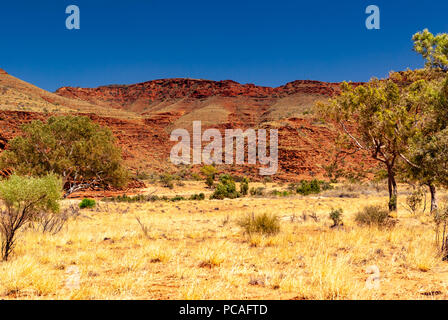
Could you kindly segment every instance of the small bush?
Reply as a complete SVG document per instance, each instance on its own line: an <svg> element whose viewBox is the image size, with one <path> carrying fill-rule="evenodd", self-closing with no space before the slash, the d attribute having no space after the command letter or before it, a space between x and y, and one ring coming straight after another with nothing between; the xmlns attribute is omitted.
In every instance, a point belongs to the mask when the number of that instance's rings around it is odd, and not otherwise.
<svg viewBox="0 0 448 320"><path fill-rule="evenodd" d="M220 176L220 182L216 187L215 192L211 195L210 199L219 199L221 200L227 198L234 199L239 197L242 195L236 190L236 186L235 183L231 177L230 175L226 174Z"/></svg>
<svg viewBox="0 0 448 320"><path fill-rule="evenodd" d="M419 188L411 193L410 195L406 197L406 204L407 210L411 212L412 214L416 214L417 212L421 207L423 202L424 194L423 190Z"/></svg>
<svg viewBox="0 0 448 320"><path fill-rule="evenodd" d="M249 235L255 233L259 233L267 235L272 235L277 234L280 230L280 223L279 219L276 215L266 214L268 213L258 214L258 215L253 214L245 217L238 221L238 225Z"/></svg>
<svg viewBox="0 0 448 320"><path fill-rule="evenodd" d="M329 217L333 222L333 223L332 227L336 227L344 225L343 224L342 216L343 210L341 209L335 209L330 212Z"/></svg>
<svg viewBox="0 0 448 320"><path fill-rule="evenodd" d="M194 194L190 196L189 200L204 200L205 198L205 197L204 193L199 193L201 194Z"/></svg>
<svg viewBox="0 0 448 320"><path fill-rule="evenodd" d="M185 200L186 199L182 196L176 195L176 196L170 199L169 201L174 202Z"/></svg>
<svg viewBox="0 0 448 320"><path fill-rule="evenodd" d="M314 179L310 181L302 180L296 189L296 192L302 195L318 194L322 191L331 189L332 188L330 184L324 181L320 181L316 179Z"/></svg>
<svg viewBox="0 0 448 320"><path fill-rule="evenodd" d="M174 187L174 182L173 184L174 177L170 174L162 174L159 179L162 186L166 188L173 189Z"/></svg>
<svg viewBox="0 0 448 320"><path fill-rule="evenodd" d="M49 175L41 178L27 177L23 177L14 175L6 180L0 181L0 199L2 200L4 207L0 208L0 225L1 257L3 261L7 261L15 246L17 234L21 228L39 219L41 215L48 213L58 213L60 209L59 201L61 200L62 192L62 183L61 179L54 175Z"/></svg>
<svg viewBox="0 0 448 320"><path fill-rule="evenodd" d="M247 177L243 177L240 183L240 193L244 196L246 196L248 194L249 188L249 181Z"/></svg>
<svg viewBox="0 0 448 320"><path fill-rule="evenodd" d="M356 222L361 225L374 226L383 227L390 226L392 221L389 215L389 211L381 206L375 205L377 206L368 206L364 207L362 211L358 212L355 217Z"/></svg>
<svg viewBox="0 0 448 320"><path fill-rule="evenodd" d="M258 187L256 188L251 188L250 190L250 194L253 196L261 196L265 195L265 188L263 187Z"/></svg>
<svg viewBox="0 0 448 320"><path fill-rule="evenodd" d="M85 198L80 202L79 206L81 209L88 208L94 208L96 204L96 201L92 199L89 199Z"/></svg>
<svg viewBox="0 0 448 320"><path fill-rule="evenodd" d="M217 170L214 166L210 165L207 165L201 168L202 175L203 174L204 174L206 178L206 180L205 182L208 187L211 188L213 187L216 174L217 174Z"/></svg>
<svg viewBox="0 0 448 320"><path fill-rule="evenodd" d="M136 178L140 180L148 180L150 177L150 175L143 171L139 171L139 169L136 174Z"/></svg>
<svg viewBox="0 0 448 320"><path fill-rule="evenodd" d="M291 195L292 194L288 191L287 190L283 191L279 191L275 189L270 192L271 194L271 195L279 197L286 197Z"/></svg>

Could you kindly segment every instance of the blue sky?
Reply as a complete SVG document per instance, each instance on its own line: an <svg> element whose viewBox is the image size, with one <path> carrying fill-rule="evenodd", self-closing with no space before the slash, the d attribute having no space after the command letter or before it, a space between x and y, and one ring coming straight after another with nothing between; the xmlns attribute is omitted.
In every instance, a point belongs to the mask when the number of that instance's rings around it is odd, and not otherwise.
<svg viewBox="0 0 448 320"><path fill-rule="evenodd" d="M364 0L316 1L214 0L167 1L143 0L111 1L95 0L50 0L30 1L4 1L0 6L0 67L17 77L51 91L63 86L93 87L109 84L128 84L169 77L185 77L218 80L230 79L243 83L271 86L278 86L297 79L307 79L327 81L366 81L373 76L384 77L389 71L422 67L423 61L412 49L411 36L426 27L433 33L448 32L448 1L444 0ZM70 31L65 28L65 8L71 4L79 5L81 13L81 30ZM379 6L381 13L381 30L367 30L365 26L365 8L372 4Z"/></svg>

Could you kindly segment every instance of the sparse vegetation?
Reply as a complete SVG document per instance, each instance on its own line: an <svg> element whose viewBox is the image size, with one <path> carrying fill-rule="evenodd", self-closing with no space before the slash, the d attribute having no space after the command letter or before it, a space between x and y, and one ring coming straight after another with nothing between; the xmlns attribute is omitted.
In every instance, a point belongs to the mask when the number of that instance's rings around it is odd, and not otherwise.
<svg viewBox="0 0 448 320"><path fill-rule="evenodd" d="M227 198L234 199L239 197L242 195L236 189L236 185L231 176L227 174L224 174L219 177L220 182L216 187L215 192L211 195L211 199L219 199L221 200Z"/></svg>
<svg viewBox="0 0 448 320"><path fill-rule="evenodd" d="M65 191L64 197L74 192L93 186L105 186L110 185L118 187L124 186L128 179L128 173L122 163L121 151L115 144L115 139L110 129L99 126L86 117L72 116L62 116L58 117L50 117L45 123L38 120L22 126L23 135L12 139L9 144L9 149L0 155L0 168L13 168L17 174L22 175L44 176L50 173L54 173L62 177Z"/></svg>
<svg viewBox="0 0 448 320"><path fill-rule="evenodd" d="M272 235L277 234L280 230L280 224L279 219L276 215L264 213L260 214L256 214L252 213L239 220L238 225L243 229L246 234L251 235L255 233L259 233L267 235Z"/></svg>
<svg viewBox="0 0 448 320"><path fill-rule="evenodd" d="M343 224L343 217L342 219L343 210L341 209L334 209L329 213L329 217L333 222L332 228L342 226Z"/></svg>
<svg viewBox="0 0 448 320"><path fill-rule="evenodd" d="M54 175L50 175L39 178L22 177L14 175L8 179L0 182L0 198L3 202L5 207L0 209L1 256L3 261L8 260L16 244L17 237L17 233L25 226L40 218L40 215L50 212L56 213L60 211L59 200L61 199L62 185L61 180Z"/></svg>
<svg viewBox="0 0 448 320"><path fill-rule="evenodd" d="M96 201L93 199L84 198L80 203L79 205L80 209L84 209L86 208L90 209L95 207L96 205Z"/></svg>
<svg viewBox="0 0 448 320"><path fill-rule="evenodd" d="M355 219L356 222L361 225L381 227L385 227L393 225L393 223L389 215L389 211L383 208L382 206L375 205L373 206L368 206L364 207L361 211L356 214Z"/></svg>

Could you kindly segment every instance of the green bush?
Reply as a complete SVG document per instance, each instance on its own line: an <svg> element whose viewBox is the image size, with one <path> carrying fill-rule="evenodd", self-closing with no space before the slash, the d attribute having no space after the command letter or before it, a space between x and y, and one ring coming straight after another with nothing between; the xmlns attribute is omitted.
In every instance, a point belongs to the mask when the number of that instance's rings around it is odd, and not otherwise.
<svg viewBox="0 0 448 320"><path fill-rule="evenodd" d="M63 178L64 186L67 196L75 190L90 186L89 182L95 180L97 185L106 186L122 187L126 185L130 174L123 164L121 149L116 144L116 139L109 128L99 126L86 116L59 116L51 117L44 122L36 120L22 126L21 130L23 134L10 140L8 149L0 154L0 168L13 168L16 173L25 176L45 176L51 172L56 174Z"/></svg>
<svg viewBox="0 0 448 320"><path fill-rule="evenodd" d="M205 198L205 197L204 193L199 193L201 194L195 194L191 195L189 199L192 200L204 200Z"/></svg>
<svg viewBox="0 0 448 320"><path fill-rule="evenodd" d="M217 199L221 200L227 198L234 199L240 197L241 195L236 189L236 185L231 176L227 174L224 174L220 176L220 182L216 187L215 192L211 195L210 199Z"/></svg>
<svg viewBox="0 0 448 320"><path fill-rule="evenodd" d="M286 197L291 195L291 193L290 192L286 190L282 191L279 191L275 189L270 192L272 194L270 195L281 197Z"/></svg>
<svg viewBox="0 0 448 320"><path fill-rule="evenodd" d="M377 205L368 206L364 207L362 211L358 212L355 217L355 221L359 224L362 225L382 227L389 226L391 225L391 219L389 216L389 211L381 206Z"/></svg>
<svg viewBox="0 0 448 320"><path fill-rule="evenodd" d="M330 212L329 217L333 222L333 226L331 227L335 227L343 225L342 215L343 211L342 209L335 209Z"/></svg>
<svg viewBox="0 0 448 320"><path fill-rule="evenodd" d="M160 175L160 182L162 186L166 188L172 189L174 188L174 184L173 182L174 178L173 175L165 173L165 174Z"/></svg>
<svg viewBox="0 0 448 320"><path fill-rule="evenodd" d="M216 174L217 174L217 170L214 166L210 165L207 165L201 168L201 170L202 174L205 175L206 179L205 182L208 187L211 188L213 187Z"/></svg>
<svg viewBox="0 0 448 320"><path fill-rule="evenodd" d="M32 177L23 177L14 175L6 180L0 181L0 199L3 201L4 207L0 208L0 222L1 252L2 258L5 262L13 251L16 240L16 233L23 227L34 221L38 221L41 215L48 213L58 213L60 210L59 202L62 196L62 180L55 175L48 175L40 178Z"/></svg>
<svg viewBox="0 0 448 320"><path fill-rule="evenodd" d="M321 192L322 191L327 190L332 188L330 184L324 181L316 180L318 179L314 179L310 181L302 180L298 185L296 188L296 192L299 194L304 195L317 194Z"/></svg>
<svg viewBox="0 0 448 320"><path fill-rule="evenodd" d="M92 199L89 199L85 198L80 202L79 206L81 209L88 208L94 208L96 204L96 201Z"/></svg>
<svg viewBox="0 0 448 320"><path fill-rule="evenodd" d="M240 185L240 193L245 196L248 194L249 188L249 181L247 177L245 177L241 180Z"/></svg>
<svg viewBox="0 0 448 320"><path fill-rule="evenodd" d="M245 217L238 221L238 225L244 230L244 232L250 235L254 233L259 233L267 235L272 235L277 234L280 230L280 223L279 218L275 215L264 213L259 215L252 214Z"/></svg>
<svg viewBox="0 0 448 320"><path fill-rule="evenodd" d="M176 195L176 196L170 199L169 201L174 202L185 200L186 199L182 196Z"/></svg>
<svg viewBox="0 0 448 320"><path fill-rule="evenodd" d="M250 190L251 197L252 196L261 196L265 195L265 189L264 187L260 187L254 188L253 186Z"/></svg>

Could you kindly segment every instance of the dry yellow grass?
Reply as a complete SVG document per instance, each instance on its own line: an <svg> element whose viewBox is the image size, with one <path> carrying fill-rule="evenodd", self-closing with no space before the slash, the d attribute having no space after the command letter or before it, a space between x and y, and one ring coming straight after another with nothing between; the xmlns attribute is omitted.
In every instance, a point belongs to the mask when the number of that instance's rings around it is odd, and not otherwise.
<svg viewBox="0 0 448 320"><path fill-rule="evenodd" d="M96 209L82 211L81 216L71 222L57 235L43 234L29 230L22 233L11 261L0 263L0 298L11 299L266 299L448 299L448 264L439 258L434 243L434 233L430 216L411 216L401 207L398 213L399 223L395 228L387 230L357 226L353 220L356 211L368 204L386 203L383 195L364 195L359 198L290 197L286 198L249 198L229 200L138 203L134 204L100 202ZM237 224L238 217L252 212L259 213L265 212L278 214L281 219L281 233L271 237L256 235L249 237L243 234ZM328 214L331 208L344 208L344 228L331 229ZM365 271L375 265L380 271L380 281L377 288L368 285L370 277L375 276ZM136 220L137 216L148 229L146 236ZM316 213L318 222L308 216L312 213Z"/></svg>

